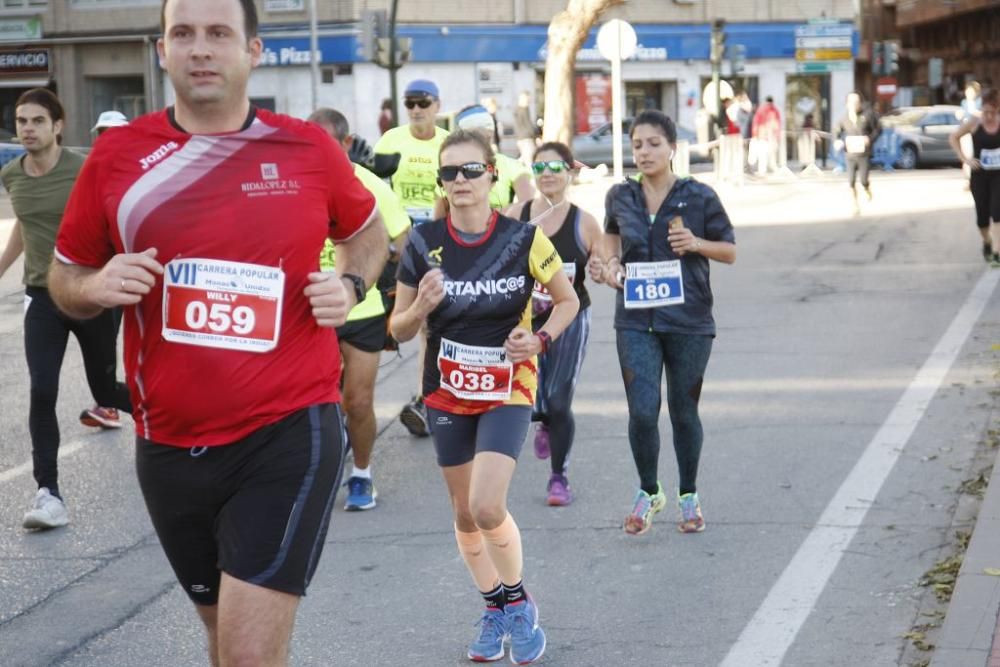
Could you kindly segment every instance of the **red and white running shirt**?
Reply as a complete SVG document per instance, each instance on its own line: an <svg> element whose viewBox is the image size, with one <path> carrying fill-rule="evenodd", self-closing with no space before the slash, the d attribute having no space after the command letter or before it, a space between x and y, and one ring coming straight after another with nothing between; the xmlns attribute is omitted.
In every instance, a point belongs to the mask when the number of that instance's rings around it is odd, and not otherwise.
<svg viewBox="0 0 1000 667"><path fill-rule="evenodd" d="M319 127L288 117L253 108L243 130L219 135L190 135L174 124L168 110L147 115L101 136L85 163L68 203L55 247L59 261L98 268L115 254L156 248L166 272L139 305L126 308L124 357L138 435L155 442L185 447L228 444L307 405L339 401L340 356L334 330L317 326L304 293L308 273L316 270L325 238L344 242L368 223L376 207L372 196L358 181L344 152Z"/></svg>

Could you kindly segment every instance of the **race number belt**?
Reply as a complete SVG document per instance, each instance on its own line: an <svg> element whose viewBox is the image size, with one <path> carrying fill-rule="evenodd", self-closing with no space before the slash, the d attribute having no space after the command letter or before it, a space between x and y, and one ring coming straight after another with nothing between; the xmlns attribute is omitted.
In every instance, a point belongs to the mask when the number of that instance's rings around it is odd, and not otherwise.
<svg viewBox="0 0 1000 667"><path fill-rule="evenodd" d="M1000 148L996 148L994 149L982 149L980 153L980 162L984 170L996 170L1000 169Z"/></svg>
<svg viewBox="0 0 1000 667"><path fill-rule="evenodd" d="M624 285L624 304L626 309L642 309L684 304L683 285L680 260L659 262L631 262L627 264Z"/></svg>
<svg viewBox="0 0 1000 667"><path fill-rule="evenodd" d="M465 345L442 338L438 358L438 366L440 373L440 386L458 398L467 400L500 401L510 399L513 371L513 365L507 358L506 351L501 347L481 347Z"/></svg>
<svg viewBox="0 0 1000 667"><path fill-rule="evenodd" d="M866 149L866 137L862 135L856 135L852 136L846 136L845 141L845 145L847 153L852 154L863 154Z"/></svg>
<svg viewBox="0 0 1000 667"><path fill-rule="evenodd" d="M281 268L236 262L208 259L186 258L172 260L165 266L162 335L168 341L199 346L261 353L273 350L278 344L285 277Z"/></svg>
<svg viewBox="0 0 1000 667"><path fill-rule="evenodd" d="M532 299L551 304L552 298L550 293L547 288L536 280L532 292ZM577 267L575 262L567 262L563 264L563 270L572 285L575 280Z"/></svg>

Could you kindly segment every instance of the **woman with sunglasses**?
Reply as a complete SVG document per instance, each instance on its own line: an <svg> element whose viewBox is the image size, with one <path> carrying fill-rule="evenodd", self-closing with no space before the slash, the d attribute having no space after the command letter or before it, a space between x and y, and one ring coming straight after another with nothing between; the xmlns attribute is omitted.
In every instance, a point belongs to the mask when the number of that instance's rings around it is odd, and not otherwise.
<svg viewBox="0 0 1000 667"><path fill-rule="evenodd" d="M590 298L584 283L588 264L593 250L599 246L602 231L596 219L568 200L568 192L572 179L574 159L570 150L565 144L550 141L537 148L531 165L539 194L533 199L514 205L510 215L538 226L552 242L563 262L563 269L573 286L580 304L579 312L557 342L539 357L538 388L534 419L539 422L535 430L534 449L537 457L543 459L551 457L551 474L547 486L547 505L564 506L572 503L573 495L567 476L568 460L574 437L575 425L571 404L582 365L589 336L591 321ZM533 296L533 328L538 331L546 325L552 307L552 299L543 286L536 284Z"/></svg>
<svg viewBox="0 0 1000 667"><path fill-rule="evenodd" d="M734 263L735 251L733 227L714 190L689 178L678 178L670 168L676 145L676 127L671 119L659 111L642 111L635 120L630 133L634 158L641 175L612 187L605 200L606 218L602 257L606 258L600 278L617 290L615 324L619 359L629 410L629 440L641 484L622 527L629 534L641 534L649 530L653 516L666 506L666 496L658 480L660 385L665 371L667 382L667 400L680 479L677 499L681 514L678 530L685 533L702 532L705 526L695 483L704 433L697 408L716 329L712 311L713 299L709 277L709 260Z"/></svg>
<svg viewBox="0 0 1000 667"><path fill-rule="evenodd" d="M450 206L450 216L414 228L401 258L395 309L390 322L393 335L401 342L412 338L426 321L428 334L423 387L437 458L451 498L457 547L486 603L478 635L467 654L475 662L502 659L505 637L511 635L511 660L524 665L542 656L546 638L538 624L538 610L522 583L523 560L520 533L506 506L508 489L529 424L536 386L536 355L545 352L576 315L578 301L554 248L541 230L501 215L488 206L495 166L492 148L476 132L456 131L441 146L439 177ZM544 284L553 298L553 309L544 328L531 333L531 298L534 281Z"/></svg>

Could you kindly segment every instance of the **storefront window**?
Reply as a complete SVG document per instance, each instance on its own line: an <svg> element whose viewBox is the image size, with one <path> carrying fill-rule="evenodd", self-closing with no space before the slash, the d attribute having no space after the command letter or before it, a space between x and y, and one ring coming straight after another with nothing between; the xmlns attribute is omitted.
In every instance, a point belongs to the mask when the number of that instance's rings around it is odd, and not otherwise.
<svg viewBox="0 0 1000 667"><path fill-rule="evenodd" d="M143 77L88 77L87 82L91 100L90 119L91 127L102 111L115 110L120 111L130 120L147 112Z"/></svg>

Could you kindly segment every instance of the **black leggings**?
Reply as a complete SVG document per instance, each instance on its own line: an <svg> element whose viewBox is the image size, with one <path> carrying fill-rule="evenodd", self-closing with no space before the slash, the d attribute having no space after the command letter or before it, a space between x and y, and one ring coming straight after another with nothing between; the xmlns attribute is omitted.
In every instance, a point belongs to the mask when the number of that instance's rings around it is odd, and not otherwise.
<svg viewBox="0 0 1000 667"><path fill-rule="evenodd" d="M868 155L848 155L846 158L846 167L849 184L852 189L855 187L856 175L860 175L860 180L862 185L865 189L869 189L869 181L870 159Z"/></svg>
<svg viewBox="0 0 1000 667"><path fill-rule="evenodd" d="M24 324L25 351L30 377L29 431L32 442L34 476L39 488L45 487L58 496L58 477L57 460L60 438L56 409L61 369L70 332L76 336L82 353L87 380L92 394L97 404L131 413L131 405L127 386L116 381L116 327L114 313L108 309L93 319L81 321L69 319L59 311L51 299L47 289L29 286L26 290L27 303Z"/></svg>
<svg viewBox="0 0 1000 667"><path fill-rule="evenodd" d="M1000 172L992 171L975 171L971 173L970 190L975 203L976 217L976 224L980 229L989 228L991 218L994 223L1000 222Z"/></svg>
<svg viewBox="0 0 1000 667"><path fill-rule="evenodd" d="M678 466L680 495L695 492L698 467L703 441L703 431L698 409L703 379L712 348L713 336L618 329L617 346L629 411L629 439L642 490L653 495L657 490L660 439L658 422L661 406L661 379L665 372L667 383L667 401L672 430L674 448Z"/></svg>

